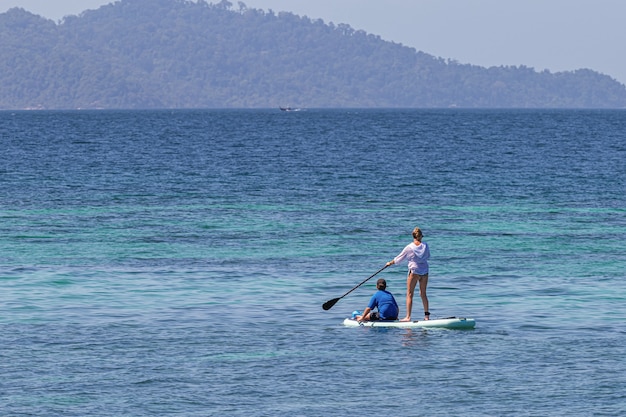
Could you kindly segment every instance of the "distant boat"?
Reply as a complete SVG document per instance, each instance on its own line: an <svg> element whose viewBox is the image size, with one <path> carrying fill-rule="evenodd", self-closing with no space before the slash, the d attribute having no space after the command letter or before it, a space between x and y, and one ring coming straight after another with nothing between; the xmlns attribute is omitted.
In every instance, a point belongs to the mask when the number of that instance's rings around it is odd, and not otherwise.
<svg viewBox="0 0 626 417"><path fill-rule="evenodd" d="M291 112L295 111L299 111L301 110L300 108L286 107L279 107L281 111Z"/></svg>

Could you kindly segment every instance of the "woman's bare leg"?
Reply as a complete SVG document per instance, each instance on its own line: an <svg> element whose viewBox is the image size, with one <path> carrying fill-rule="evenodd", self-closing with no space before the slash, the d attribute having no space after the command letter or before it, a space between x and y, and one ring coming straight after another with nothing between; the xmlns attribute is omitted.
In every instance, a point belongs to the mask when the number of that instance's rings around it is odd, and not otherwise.
<svg viewBox="0 0 626 417"><path fill-rule="evenodd" d="M419 276L419 287L420 295L424 309L424 312L429 312L429 302L427 296L426 290L428 282L428 274L424 275ZM425 316L424 320L429 320L429 316Z"/></svg>
<svg viewBox="0 0 626 417"><path fill-rule="evenodd" d="M406 307L406 314L405 318L404 318L399 321L411 321L412 304L413 300L414 292L419 276L410 272L409 271L407 278L407 284Z"/></svg>

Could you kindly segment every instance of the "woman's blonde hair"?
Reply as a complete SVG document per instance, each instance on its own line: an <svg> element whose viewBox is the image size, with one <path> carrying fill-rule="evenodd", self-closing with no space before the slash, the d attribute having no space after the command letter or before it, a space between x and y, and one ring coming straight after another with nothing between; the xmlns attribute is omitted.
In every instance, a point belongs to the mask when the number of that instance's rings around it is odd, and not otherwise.
<svg viewBox="0 0 626 417"><path fill-rule="evenodd" d="M412 233L413 238L419 240L420 240L421 236L422 238L423 236L421 229L419 227L415 227Z"/></svg>

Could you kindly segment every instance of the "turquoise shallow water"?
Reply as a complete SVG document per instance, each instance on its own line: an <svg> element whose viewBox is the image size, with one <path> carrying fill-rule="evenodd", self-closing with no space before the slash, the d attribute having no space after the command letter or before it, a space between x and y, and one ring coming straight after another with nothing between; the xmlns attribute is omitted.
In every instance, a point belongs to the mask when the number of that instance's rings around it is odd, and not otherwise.
<svg viewBox="0 0 626 417"><path fill-rule="evenodd" d="M626 413L626 347L625 231L626 113L619 111L312 110L295 113L218 110L159 112L0 112L0 286L0 415L187 415L328 415L357 416L375 409L389 414L413 416L486 415L618 415ZM341 295L379 269L406 244L415 225L421 226L433 252L429 293L433 316L465 315L477 319L475 331L347 329L340 322L355 309L363 309L374 289L370 281L325 312L321 303ZM395 266L381 273L403 308L405 269Z"/></svg>

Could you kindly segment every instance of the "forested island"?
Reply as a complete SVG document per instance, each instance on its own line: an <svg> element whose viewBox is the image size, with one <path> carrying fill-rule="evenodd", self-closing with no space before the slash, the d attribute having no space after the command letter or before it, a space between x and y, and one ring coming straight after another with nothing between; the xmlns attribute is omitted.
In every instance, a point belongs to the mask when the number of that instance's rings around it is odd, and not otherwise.
<svg viewBox="0 0 626 417"><path fill-rule="evenodd" d="M195 108L276 108L281 105L312 108L590 108L626 108L626 87L609 76L587 69L553 73L522 66L480 67L437 57L350 27L294 14L249 8L243 3L172 0L123 0L53 22L18 7L0 14L0 109L120 109Z"/></svg>

